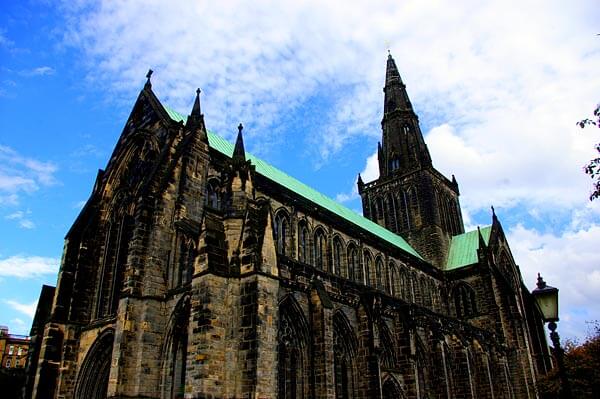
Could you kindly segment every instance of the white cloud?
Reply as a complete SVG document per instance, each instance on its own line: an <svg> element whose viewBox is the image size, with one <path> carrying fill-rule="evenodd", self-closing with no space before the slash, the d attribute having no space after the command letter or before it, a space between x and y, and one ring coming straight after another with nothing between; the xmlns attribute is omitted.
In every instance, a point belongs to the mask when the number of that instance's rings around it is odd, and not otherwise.
<svg viewBox="0 0 600 399"><path fill-rule="evenodd" d="M29 304L24 304L14 300L4 300L4 302L10 306L15 310L27 316L32 319L34 317L37 305L37 300Z"/></svg>
<svg viewBox="0 0 600 399"><path fill-rule="evenodd" d="M368 157L364 168L360 174L363 182L367 183L377 179L379 175L378 155L376 150L376 152ZM358 175L357 177L348 193L340 193L336 195L336 200L339 202L347 202L357 198L359 198L357 183ZM356 213L362 213L361 211Z"/></svg>
<svg viewBox="0 0 600 399"><path fill-rule="evenodd" d="M52 67L46 66L40 66L42 67L38 67L30 69L19 71L20 75L29 77L34 76L41 76L52 75L56 72L55 71Z"/></svg>
<svg viewBox="0 0 600 399"><path fill-rule="evenodd" d="M48 274L57 274L60 261L60 259L36 256L15 255L4 259L0 259L0 276L6 276L22 278L34 278Z"/></svg>
<svg viewBox="0 0 600 399"><path fill-rule="evenodd" d="M598 244L600 237L600 224L595 224L582 229L568 230L560 234L543 233L518 225L508 231L508 237L514 257L521 266L521 271L524 281L530 289L534 289L538 271L548 284L559 288L559 292L562 334L571 337L584 337L586 332L585 321L600 320L600 309L597 305L600 301L600 254L598 250Z"/></svg>
<svg viewBox="0 0 600 399"><path fill-rule="evenodd" d="M55 164L51 162L44 162L31 158L23 156L10 147L0 145L0 205L13 205L18 204L20 195L24 193L30 194L36 191L42 186L49 186L57 183L55 176L57 169Z"/></svg>
<svg viewBox="0 0 600 399"><path fill-rule="evenodd" d="M262 150L281 133L280 125L285 115L319 95L329 105L319 108L321 121L305 132L312 149L325 162L352 140L366 137L373 143L379 137L386 42L391 48L417 110L423 121L440 120L429 139L436 164L442 171L455 173L470 208L487 207L492 200L498 205L510 206L523 200L567 207L577 201L579 191L589 189L589 182L581 173L581 166L591 155L594 136L575 129L575 121L588 114L598 99L594 82L600 66L600 53L590 50L599 46L594 28L597 6L591 1L566 6L564 2L475 2L448 3L415 1L341 2L225 2L209 5L184 1L148 4L142 0L127 2L63 2L71 30L65 34L66 41L82 50L90 68L89 81L109 86L110 96L127 102L141 86L148 66L155 69L154 86L160 97L184 113L190 108L196 86L204 88L203 106L209 127L226 136L232 136L238 121L246 121L248 136L261 135Z"/></svg>
<svg viewBox="0 0 600 399"><path fill-rule="evenodd" d="M32 211L27 211L25 212L20 210L12 213L4 217L6 218L4 219L16 221L19 227L26 229L31 229L35 228L35 223L29 219L28 215L30 215Z"/></svg>

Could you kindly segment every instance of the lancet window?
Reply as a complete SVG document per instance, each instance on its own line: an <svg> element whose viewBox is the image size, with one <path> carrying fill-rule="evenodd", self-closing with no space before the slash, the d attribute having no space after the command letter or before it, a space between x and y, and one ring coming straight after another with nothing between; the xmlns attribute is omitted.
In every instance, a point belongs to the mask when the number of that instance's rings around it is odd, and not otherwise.
<svg viewBox="0 0 600 399"><path fill-rule="evenodd" d="M112 202L116 205L111 212L105 240L104 253L100 275L98 281L98 290L95 313L97 318L102 318L112 315L116 312L118 304L119 296L122 286L124 273L133 226L133 218L129 213L127 197L122 194L117 194Z"/></svg>
<svg viewBox="0 0 600 399"><path fill-rule="evenodd" d="M299 260L305 263L310 263L309 239L309 234L308 229L305 222L301 222L298 227L299 231L298 238L298 252Z"/></svg>
<svg viewBox="0 0 600 399"><path fill-rule="evenodd" d="M362 278L362 274L360 268L360 262L358 254L358 250L354 244L350 244L348 248L348 278L354 281L358 281Z"/></svg>
<svg viewBox="0 0 600 399"><path fill-rule="evenodd" d="M347 399L356 397L356 385L355 360L357 348L356 338L349 325L350 325L344 315L339 312L334 315L334 377L335 399Z"/></svg>
<svg viewBox="0 0 600 399"><path fill-rule="evenodd" d="M462 318L467 318L471 317L477 313L476 306L475 293L473 289L466 284L461 283L455 287L453 291L454 303L457 317Z"/></svg>
<svg viewBox="0 0 600 399"><path fill-rule="evenodd" d="M324 271L327 265L326 258L326 250L327 246L326 237L324 231L319 227L316 231L314 239L314 262L316 267Z"/></svg>
<svg viewBox="0 0 600 399"><path fill-rule="evenodd" d="M309 376L308 372L309 356L308 324L301 309L293 298L289 297L280 305L279 314L278 345L278 398L283 399L296 399L308 397L309 392L308 387Z"/></svg>
<svg viewBox="0 0 600 399"><path fill-rule="evenodd" d="M219 182L215 179L210 179L207 185L207 198L206 202L208 206L214 209L220 209L222 204L222 199L220 193L219 186Z"/></svg>
<svg viewBox="0 0 600 399"><path fill-rule="evenodd" d="M276 214L275 219L274 232L277 252L282 255L287 255L287 248L289 225L289 220L286 214L282 210Z"/></svg>
<svg viewBox="0 0 600 399"><path fill-rule="evenodd" d="M164 348L165 358L165 363L163 379L163 398L168 399L179 399L184 397L185 389L186 364L187 360L188 328L190 313L190 303L188 297L182 299L176 308L173 314L170 322L168 338Z"/></svg>
<svg viewBox="0 0 600 399"><path fill-rule="evenodd" d="M339 237L335 237L333 243L333 273L344 277L348 277L346 272L342 271L342 265L343 247Z"/></svg>

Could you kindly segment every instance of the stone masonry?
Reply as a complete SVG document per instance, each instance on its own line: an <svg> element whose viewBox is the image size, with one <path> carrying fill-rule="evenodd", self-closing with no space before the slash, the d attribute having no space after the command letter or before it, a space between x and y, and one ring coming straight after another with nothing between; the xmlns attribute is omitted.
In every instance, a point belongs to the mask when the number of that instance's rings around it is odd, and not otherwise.
<svg viewBox="0 0 600 399"><path fill-rule="evenodd" d="M382 140L379 146L380 179L370 182L357 181L365 218L353 214L271 167L246 155L240 124L235 147L206 130L198 90L191 114L186 119L162 104L153 93L149 74L105 170L100 170L90 198L66 236L63 257L50 315L36 329L39 343L27 393L36 399L65 398L213 398L340 398L536 398L535 380L550 369L551 362L539 312L523 283L497 216L493 213L491 226L465 233L460 210L458 184L454 176L449 180L434 168L418 122L392 56L387 60Z"/></svg>

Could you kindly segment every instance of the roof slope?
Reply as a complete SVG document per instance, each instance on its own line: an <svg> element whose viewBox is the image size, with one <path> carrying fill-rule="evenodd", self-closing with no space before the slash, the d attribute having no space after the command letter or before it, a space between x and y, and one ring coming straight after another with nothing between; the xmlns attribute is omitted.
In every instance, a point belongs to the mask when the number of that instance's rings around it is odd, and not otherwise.
<svg viewBox="0 0 600 399"><path fill-rule="evenodd" d="M259 174L284 187L312 202L326 209L387 242L420 259L423 259L402 237L388 230L329 198L262 160L250 154L246 153L247 158L251 160ZM233 154L234 145L217 135L209 131L208 138L210 147L229 157ZM171 118L178 123L180 121L185 122L186 118L180 114L166 106L163 106Z"/></svg>
<svg viewBox="0 0 600 399"><path fill-rule="evenodd" d="M451 270L477 263L478 259L477 251L479 247L479 241L478 230L474 230L452 237L452 239L445 270ZM489 243L492 227L491 225L479 229L486 245Z"/></svg>

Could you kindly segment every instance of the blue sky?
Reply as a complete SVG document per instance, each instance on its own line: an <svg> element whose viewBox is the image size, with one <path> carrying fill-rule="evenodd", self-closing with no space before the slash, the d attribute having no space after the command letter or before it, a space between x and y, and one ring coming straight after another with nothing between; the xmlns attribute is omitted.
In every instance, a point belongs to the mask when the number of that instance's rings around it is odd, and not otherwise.
<svg viewBox="0 0 600 399"><path fill-rule="evenodd" d="M578 130L574 122L589 115L600 98L600 25L600 10L594 1L525 1L470 1L448 4L440 1L322 2L246 2L138 1L55 1L0 2L0 322L16 333L27 333L42 283L55 285L63 238L89 194L98 168L104 168L149 69L154 69L153 88L162 101L185 115L190 111L196 87L203 88L202 106L208 128L231 140L242 121L248 150L329 196L360 212L354 181L359 171L366 181L377 178L375 151L380 135L385 61L390 47L419 117L435 166L448 176L455 174L460 185L463 214L468 228L490 223L490 205L495 206L527 285L534 286L536 272L541 272L549 284L560 287L562 314L559 330L565 337L583 338L587 331L586 320L600 320L600 204L587 201L592 182L582 173L582 165L593 156L593 144L600 139L599 129Z"/></svg>

